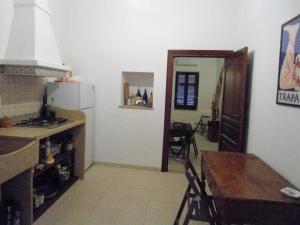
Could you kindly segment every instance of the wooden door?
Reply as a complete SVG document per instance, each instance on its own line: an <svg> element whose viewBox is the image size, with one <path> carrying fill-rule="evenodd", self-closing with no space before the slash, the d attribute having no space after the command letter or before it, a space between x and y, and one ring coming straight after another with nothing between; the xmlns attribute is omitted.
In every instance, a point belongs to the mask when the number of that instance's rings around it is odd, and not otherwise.
<svg viewBox="0 0 300 225"><path fill-rule="evenodd" d="M245 152L245 141L247 106L247 59L248 51L246 47L240 50L225 58L225 71L223 91L223 96L221 116L220 130L219 147L219 151Z"/></svg>

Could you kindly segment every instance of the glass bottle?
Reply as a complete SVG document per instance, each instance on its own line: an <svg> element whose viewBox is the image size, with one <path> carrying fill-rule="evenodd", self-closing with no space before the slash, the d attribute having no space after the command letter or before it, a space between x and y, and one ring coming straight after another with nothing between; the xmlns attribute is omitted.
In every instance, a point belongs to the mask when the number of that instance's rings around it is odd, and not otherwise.
<svg viewBox="0 0 300 225"><path fill-rule="evenodd" d="M148 100L147 90L145 88L143 96L143 100L145 105L147 104Z"/></svg>
<svg viewBox="0 0 300 225"><path fill-rule="evenodd" d="M140 94L140 89L138 89L136 96L137 97L142 97L141 92Z"/></svg>
<svg viewBox="0 0 300 225"><path fill-rule="evenodd" d="M148 99L148 106L151 107L153 106L153 95L152 90Z"/></svg>

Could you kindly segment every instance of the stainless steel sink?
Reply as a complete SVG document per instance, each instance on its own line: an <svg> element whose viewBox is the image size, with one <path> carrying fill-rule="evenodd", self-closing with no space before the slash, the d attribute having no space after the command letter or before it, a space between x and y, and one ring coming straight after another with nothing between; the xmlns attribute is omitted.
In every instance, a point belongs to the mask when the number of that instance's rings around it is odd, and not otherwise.
<svg viewBox="0 0 300 225"><path fill-rule="evenodd" d="M39 154L38 149L38 141L29 138L25 138L11 137L0 136L0 184L6 181L22 172L32 167L38 163L38 158Z"/></svg>

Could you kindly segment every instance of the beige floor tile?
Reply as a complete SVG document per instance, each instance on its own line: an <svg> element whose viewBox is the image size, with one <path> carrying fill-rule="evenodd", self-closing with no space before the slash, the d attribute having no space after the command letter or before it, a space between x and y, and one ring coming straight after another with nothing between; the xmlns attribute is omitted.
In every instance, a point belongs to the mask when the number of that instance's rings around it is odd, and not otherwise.
<svg viewBox="0 0 300 225"><path fill-rule="evenodd" d="M146 207L134 208L127 207L120 210L118 215L115 218L115 224L126 225L143 225L145 221L146 213Z"/></svg>
<svg viewBox="0 0 300 225"><path fill-rule="evenodd" d="M119 195L114 196L113 194L107 195L106 195L97 203L97 207L107 209L120 210L126 208L138 209L141 208L146 208L147 204L149 200L149 194L144 195L146 196L141 196L140 194L135 196L133 195L129 192L130 193L128 196L124 195L123 196Z"/></svg>
<svg viewBox="0 0 300 225"><path fill-rule="evenodd" d="M154 180L153 189L171 190L173 191L177 190L180 191L185 189L187 185L187 182L185 177L184 174L180 173L161 173L157 176L156 176Z"/></svg>
<svg viewBox="0 0 300 225"><path fill-rule="evenodd" d="M133 188L129 190L128 193L127 197L128 197L136 199L140 199L146 202L149 202L151 195L151 190L140 188Z"/></svg>
<svg viewBox="0 0 300 225"><path fill-rule="evenodd" d="M177 193L174 191L162 190L158 189L156 190L152 190L150 195L150 199L151 201L162 202L168 204L168 203L173 204L176 202L176 199L174 198L178 197Z"/></svg>
<svg viewBox="0 0 300 225"><path fill-rule="evenodd" d="M110 225L117 224L116 222L116 218L119 216L120 212L119 210L102 209L96 208L93 212L93 213L90 217L85 220L85 224L83 225Z"/></svg>
<svg viewBox="0 0 300 225"><path fill-rule="evenodd" d="M73 206L75 207L79 207L79 208L83 206L88 207L95 207L99 201L103 198L103 194L101 192L97 193L95 192L91 192L84 188L82 188L81 191L75 190L77 191L71 190L70 191L70 192L65 193L65 195L60 198L58 202L58 204L65 205Z"/></svg>
<svg viewBox="0 0 300 225"><path fill-rule="evenodd" d="M155 175L157 172L138 170L129 169L125 169L125 171L120 172L113 180L111 184L111 188L117 187L116 188L116 189L120 189L119 187L123 188L125 190L132 189L132 188L136 189L140 188L141 189L152 189L153 184Z"/></svg>
<svg viewBox="0 0 300 225"><path fill-rule="evenodd" d="M176 210L174 204L167 202L166 202L151 200L147 209L145 220L145 225L169 225L173 224L175 217L176 217L177 209Z"/></svg>
<svg viewBox="0 0 300 225"><path fill-rule="evenodd" d="M96 164L89 169L86 173L85 179L79 181L52 206L34 225L164 225L173 224L178 209L187 185L184 174L180 173L164 173L139 169L121 168Z"/></svg>

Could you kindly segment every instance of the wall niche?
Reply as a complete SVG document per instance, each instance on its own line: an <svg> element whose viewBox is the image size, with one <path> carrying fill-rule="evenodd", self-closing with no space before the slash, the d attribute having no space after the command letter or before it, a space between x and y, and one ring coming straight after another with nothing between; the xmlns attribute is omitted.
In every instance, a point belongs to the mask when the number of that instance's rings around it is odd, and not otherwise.
<svg viewBox="0 0 300 225"><path fill-rule="evenodd" d="M121 103L120 108L135 109L140 109L149 110L153 109L153 92L154 76L154 72L134 72L122 71L122 80Z"/></svg>

